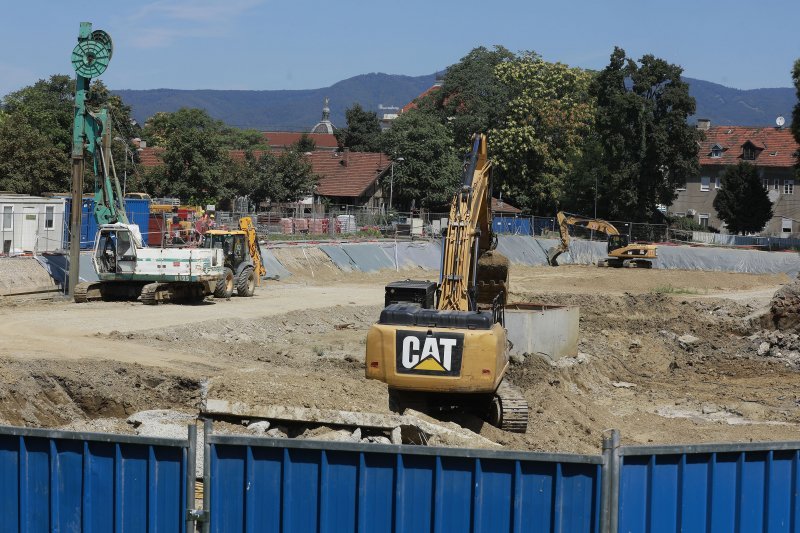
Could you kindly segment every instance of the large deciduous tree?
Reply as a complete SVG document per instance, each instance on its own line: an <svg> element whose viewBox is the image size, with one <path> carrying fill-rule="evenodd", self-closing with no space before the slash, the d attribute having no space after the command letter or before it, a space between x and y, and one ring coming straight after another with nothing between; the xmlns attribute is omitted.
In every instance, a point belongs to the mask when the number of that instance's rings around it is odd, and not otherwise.
<svg viewBox="0 0 800 533"><path fill-rule="evenodd" d="M735 166L727 168L721 180L721 187L717 192L713 205L720 219L726 223L728 231L735 234L760 232L773 215L772 204L758 174L757 167L744 161Z"/></svg>
<svg viewBox="0 0 800 533"><path fill-rule="evenodd" d="M540 212L554 212L565 191L565 178L572 172L572 163L581 155L583 140L590 130L594 107L588 92L591 75L585 71L559 63L545 62L537 53L527 52L513 59L500 62L495 69L495 75L509 99L504 116L497 126L489 132L491 155L500 170L498 184L511 201L521 207Z"/></svg>
<svg viewBox="0 0 800 533"><path fill-rule="evenodd" d="M448 129L433 116L418 110L411 110L395 119L392 126L382 137L383 151L388 154L396 161L402 158L402 162L395 162L392 185L388 180L382 184L385 198L389 194L389 187L393 189L393 207L401 206L407 208L414 202L417 207L439 208L447 204L456 190L461 170L461 163L454 146Z"/></svg>
<svg viewBox="0 0 800 533"><path fill-rule="evenodd" d="M37 195L50 191L69 191L69 166L66 154L54 146L46 136L25 121L7 119L9 120L0 120L0 190L10 191L15 193Z"/></svg>
<svg viewBox="0 0 800 533"><path fill-rule="evenodd" d="M424 110L436 110L442 122L448 123L452 130L453 140L456 146L468 146L473 133L485 133L498 126L504 116L509 99L508 86L500 81L495 73L498 65L515 58L515 54L500 45L490 49L481 46L472 50L457 63L448 67L443 77L441 89L432 95L434 106L430 108L424 104L419 107Z"/></svg>
<svg viewBox="0 0 800 533"><path fill-rule="evenodd" d="M599 73L592 84L591 90L597 100L596 129L601 158L594 163L599 179L599 215L616 219L646 221L658 219L658 205L670 205L676 196L676 189L699 172L697 145L701 133L687 123L687 118L695 112L695 100L689 95L688 86L681 78L682 68L650 55L643 56L638 63L626 57L624 50L615 47L608 66Z"/></svg>
<svg viewBox="0 0 800 533"><path fill-rule="evenodd" d="M336 130L335 135L340 146L348 148L352 151L357 152L376 152L380 151L380 137L381 133L380 124L377 114L373 111L367 111L362 108L360 104L356 103L351 107L345 110L345 115L347 127Z"/></svg>

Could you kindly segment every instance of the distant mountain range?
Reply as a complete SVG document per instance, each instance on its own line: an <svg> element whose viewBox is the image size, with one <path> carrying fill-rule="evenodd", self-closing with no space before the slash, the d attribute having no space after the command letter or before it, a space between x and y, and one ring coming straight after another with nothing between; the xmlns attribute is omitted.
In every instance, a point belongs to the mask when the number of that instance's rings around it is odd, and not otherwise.
<svg viewBox="0 0 800 533"><path fill-rule="evenodd" d="M402 107L431 86L437 78L435 74L417 77L372 73L346 79L326 88L303 90L184 90L166 89L113 91L132 106L134 117L142 124L155 113L161 111L171 112L183 107L204 108L212 116L232 126L270 131L308 131L320 120L324 99L330 97L331 119L335 126L342 127L346 125L344 111L353 104L358 102L366 109L378 112L379 116L392 110L382 110L380 106ZM685 78L690 85L690 92L697 102L697 114L691 118L709 118L713 125L774 126L776 116L783 115L789 122L796 97L793 88L779 88L740 90L701 80Z"/></svg>

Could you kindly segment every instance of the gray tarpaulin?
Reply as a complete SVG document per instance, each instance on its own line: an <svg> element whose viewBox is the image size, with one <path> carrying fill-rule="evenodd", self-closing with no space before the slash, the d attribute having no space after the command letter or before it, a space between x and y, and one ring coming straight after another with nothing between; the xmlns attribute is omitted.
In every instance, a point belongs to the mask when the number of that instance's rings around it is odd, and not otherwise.
<svg viewBox="0 0 800 533"><path fill-rule="evenodd" d="M319 247L332 261L339 269L346 272L350 272L356 270L360 270L356 264L352 260L349 255L345 252L341 246L335 245L319 245Z"/></svg>
<svg viewBox="0 0 800 533"><path fill-rule="evenodd" d="M363 272L374 272L387 269L395 269L394 256L390 257L383 248L377 244L368 243L364 244L359 244L343 245L342 249L356 266L357 269Z"/></svg>
<svg viewBox="0 0 800 533"><path fill-rule="evenodd" d="M57 254L48 254L44 255L37 255L36 259L48 272L56 283L62 287L64 286L67 275L68 256ZM91 254L81 254L79 266L79 281L97 281L98 279L91 260Z"/></svg>
<svg viewBox="0 0 800 533"><path fill-rule="evenodd" d="M394 266L395 256L398 268L421 268L429 270L439 270L441 261L441 248L439 240L432 242L409 242L381 243L381 247L384 251L392 260Z"/></svg>
<svg viewBox="0 0 800 533"><path fill-rule="evenodd" d="M266 271L266 278L281 279L291 276L291 272L286 269L277 259L270 249L260 246L262 257Z"/></svg>

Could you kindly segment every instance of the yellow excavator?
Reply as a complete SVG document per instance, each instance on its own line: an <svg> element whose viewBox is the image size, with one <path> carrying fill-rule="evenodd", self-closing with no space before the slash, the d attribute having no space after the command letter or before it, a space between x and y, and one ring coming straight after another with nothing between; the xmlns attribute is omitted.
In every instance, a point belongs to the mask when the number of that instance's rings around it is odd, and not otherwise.
<svg viewBox="0 0 800 533"><path fill-rule="evenodd" d="M528 405L521 392L504 379L509 363L508 345L504 321L508 282L508 260L494 250L497 241L491 229L491 164L488 158L486 135L474 135L471 153L466 161L462 184L452 201L447 227L443 236L442 259L439 282L406 280L387 285L384 308L377 323L369 329L366 346L366 377L388 383L390 409L398 413L409 407L425 412L449 411L474 413L504 430L525 433L528 420Z"/></svg>
<svg viewBox="0 0 800 533"><path fill-rule="evenodd" d="M593 219L563 212L558 212L557 217L560 235L560 244L548 250L548 263L552 266L558 266L557 258L569 249L570 236L569 227L580 227L604 233L608 236L607 250L608 258L598 261L598 267L629 267L652 268L652 260L657 259L657 246L652 244L629 243L628 236L620 233L611 223L601 219Z"/></svg>
<svg viewBox="0 0 800 533"><path fill-rule="evenodd" d="M210 230L205 233L202 248L222 249L224 256L224 268L222 278L217 281L213 293L215 298L230 298L235 289L238 296L253 296L255 291L266 271L257 238L255 227L250 216L239 219L239 230Z"/></svg>

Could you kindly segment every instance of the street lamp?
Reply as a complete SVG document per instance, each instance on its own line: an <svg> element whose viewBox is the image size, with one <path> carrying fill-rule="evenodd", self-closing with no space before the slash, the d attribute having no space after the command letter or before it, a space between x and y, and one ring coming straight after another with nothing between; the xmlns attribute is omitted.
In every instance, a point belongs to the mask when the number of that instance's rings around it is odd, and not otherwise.
<svg viewBox="0 0 800 533"><path fill-rule="evenodd" d="M401 163L405 160L403 157L399 157L392 161L391 165L390 176L390 191L389 206L389 210L393 209L392 208L393 190L393 185L394 169L395 163Z"/></svg>
<svg viewBox="0 0 800 533"><path fill-rule="evenodd" d="M117 136L113 140L121 142L125 150L125 154L123 184L123 197L125 197L126 191L127 169L127 164L128 156L130 155L131 160L133 164L133 154L129 150L127 142L121 137Z"/></svg>

